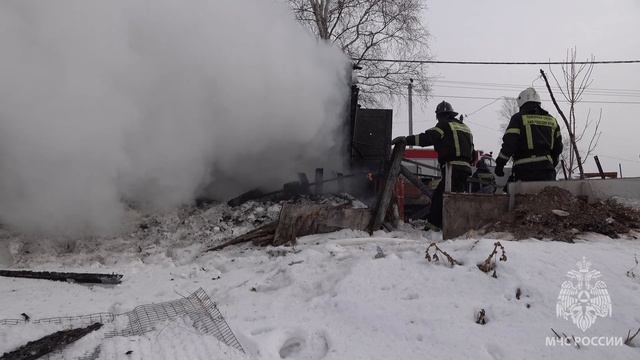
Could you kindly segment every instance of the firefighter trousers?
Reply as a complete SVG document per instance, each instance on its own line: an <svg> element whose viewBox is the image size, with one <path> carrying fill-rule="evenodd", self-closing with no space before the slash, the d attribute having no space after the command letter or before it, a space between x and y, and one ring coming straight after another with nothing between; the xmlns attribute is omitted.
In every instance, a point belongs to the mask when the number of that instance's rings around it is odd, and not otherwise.
<svg viewBox="0 0 640 360"><path fill-rule="evenodd" d="M446 166L442 166L442 178L432 196L430 210L428 218L429 223L442 229L443 194L445 186L446 172ZM451 192L467 192L467 179L471 174L470 168L461 166L453 165L452 170L451 183L452 181Z"/></svg>

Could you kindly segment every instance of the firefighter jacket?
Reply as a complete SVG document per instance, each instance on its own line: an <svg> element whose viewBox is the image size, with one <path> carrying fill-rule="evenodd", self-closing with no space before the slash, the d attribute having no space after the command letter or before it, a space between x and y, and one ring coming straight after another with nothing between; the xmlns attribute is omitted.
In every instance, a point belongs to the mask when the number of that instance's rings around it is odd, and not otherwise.
<svg viewBox="0 0 640 360"><path fill-rule="evenodd" d="M414 146L433 146L438 154L438 160L441 166L448 163L469 167L474 149L472 133L468 126L452 116L444 118L440 118L437 124L423 133L416 135L407 136L407 145Z"/></svg>
<svg viewBox="0 0 640 360"><path fill-rule="evenodd" d="M511 157L513 157L514 171L525 170L554 169L557 164L563 147L560 129L556 120L537 103L530 102L524 104L518 113L513 115L504 134L502 148L495 162L500 166L504 166Z"/></svg>

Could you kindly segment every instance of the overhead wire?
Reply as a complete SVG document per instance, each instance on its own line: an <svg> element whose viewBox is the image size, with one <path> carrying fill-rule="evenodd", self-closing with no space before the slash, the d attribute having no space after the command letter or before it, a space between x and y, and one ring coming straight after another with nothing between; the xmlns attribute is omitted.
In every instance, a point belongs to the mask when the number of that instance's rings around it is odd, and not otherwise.
<svg viewBox="0 0 640 360"><path fill-rule="evenodd" d="M386 59L363 58L365 59L352 59L355 61L366 61L404 63L433 64L478 65L548 65L591 64L633 64L640 63L640 60L616 60L594 61L571 61L524 62L508 61L458 61L424 60ZM523 88L524 86L517 84L493 83L476 82L432 79L432 83L444 83L473 86L436 85L440 87L456 88L474 90L497 91L510 91ZM625 97L640 97L640 89L602 88L592 88L584 90L586 95ZM445 95L439 94L426 94L414 93L418 96L424 96L486 100L493 100L486 104L466 115L467 117L480 111L498 101L508 98L504 96L496 98L476 96ZM629 104L640 104L640 102L633 101L581 100L582 103ZM607 155L600 154L599 156L625 162L640 163L640 160L634 160ZM501 130L484 125L465 118L466 121L481 127L502 133ZM538 77L532 81L531 87L540 78ZM559 102L569 102L564 99ZM558 87L551 87L558 90Z"/></svg>
<svg viewBox="0 0 640 360"><path fill-rule="evenodd" d="M629 60L614 60L592 61L531 61L458 61L436 60L421 60L399 59L367 58L352 58L353 61L385 62L396 63L432 64L444 64L467 65L558 65L581 64L631 64L640 63L640 60L633 59Z"/></svg>
<svg viewBox="0 0 640 360"><path fill-rule="evenodd" d="M520 89L531 85L519 84L506 83L484 82L465 81L453 80L445 80L437 78L433 79L429 79L429 82L434 83L445 83L467 85L475 85L491 87L499 87ZM640 93L640 89L633 89L611 88L594 88L590 87L586 90L591 91L600 91L607 92L611 91L616 92L621 92ZM552 89L558 89L558 86L552 86Z"/></svg>
<svg viewBox="0 0 640 360"><path fill-rule="evenodd" d="M518 91L524 88L524 86L517 88L513 88L494 86L469 86L465 85L445 84L436 84L438 83L432 85L432 87L439 88L467 89L472 90L495 91L507 92ZM599 96L640 98L640 92L636 93L611 92L603 91L595 91L586 89L584 92L585 95ZM559 89L557 88L553 90L559 91Z"/></svg>
<svg viewBox="0 0 640 360"><path fill-rule="evenodd" d="M598 154L599 158L600 157L608 158L620 161L636 163L640 163L640 160L634 160L623 158L616 157L614 156Z"/></svg>
<svg viewBox="0 0 640 360"><path fill-rule="evenodd" d="M413 95L426 97L427 96L431 97L452 98L467 99L490 100L495 99L491 97L471 96L450 95L438 94L427 94L415 93ZM597 103L610 104L640 104L640 101L612 101L602 100L598 101L592 100L581 100L580 103L594 103L599 104ZM564 100L556 100L560 102L568 103L568 101ZM544 101L552 101L549 99L541 99Z"/></svg>

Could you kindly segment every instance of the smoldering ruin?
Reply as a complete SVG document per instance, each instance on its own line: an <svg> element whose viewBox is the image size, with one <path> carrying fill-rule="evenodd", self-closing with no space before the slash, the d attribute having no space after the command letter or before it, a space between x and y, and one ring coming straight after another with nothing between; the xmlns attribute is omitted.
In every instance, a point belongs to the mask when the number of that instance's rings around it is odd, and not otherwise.
<svg viewBox="0 0 640 360"><path fill-rule="evenodd" d="M337 170L342 165L334 150L341 145L340 132L348 89L347 58L338 50L316 41L290 17L284 5L256 1L197 1L187 6L169 1L127 1L65 1L65 6L31 1L5 1L0 4L1 41L4 45L0 83L0 173L0 222L23 231L87 235L109 233L121 226L128 205L165 209L189 203L202 194L224 200L257 186L278 186L296 176L296 172L321 166Z"/></svg>

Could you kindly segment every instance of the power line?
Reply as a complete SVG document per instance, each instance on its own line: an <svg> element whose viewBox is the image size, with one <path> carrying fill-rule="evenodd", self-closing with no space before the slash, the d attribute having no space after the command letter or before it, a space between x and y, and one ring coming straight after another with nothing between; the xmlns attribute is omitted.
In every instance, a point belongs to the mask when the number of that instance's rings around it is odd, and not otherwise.
<svg viewBox="0 0 640 360"><path fill-rule="evenodd" d="M430 82L437 83L446 83L466 85L475 85L491 87L493 86L502 87L509 87L517 89L526 88L532 85L515 84L507 83L479 82L464 81L448 80L442 80L437 78L435 79L430 79ZM590 87L586 90L590 91L619 92L640 93L640 89L632 89L610 88L594 88ZM555 89L559 89L556 85L551 87Z"/></svg>
<svg viewBox="0 0 640 360"><path fill-rule="evenodd" d="M449 88L462 89L481 90L488 91L506 91L510 92L522 89L524 87L512 88L508 87L496 86L485 85L477 86L457 85L453 84L437 84L437 83L432 86L435 87ZM602 96L615 97L621 97L640 98L640 92L636 93L611 92L599 91L591 90L587 89L582 92L586 95ZM560 91L557 87L553 90Z"/></svg>
<svg viewBox="0 0 640 360"><path fill-rule="evenodd" d="M360 59L356 58L352 58L353 61L385 62L398 63L430 64L445 64L468 65L558 65L581 64L629 64L640 63L640 60L616 60L594 61L575 61L571 62L565 61L529 62L507 61L455 61L433 60L419 60L397 59L364 58Z"/></svg>
<svg viewBox="0 0 640 360"><path fill-rule="evenodd" d="M640 161L616 157L608 155L603 155L601 154L597 156L601 157L608 158L620 161L638 163L640 163Z"/></svg>
<svg viewBox="0 0 640 360"><path fill-rule="evenodd" d="M464 115L469 116L473 115L476 113L487 107L500 100L507 99L506 97L499 97L494 99L490 102L471 112Z"/></svg>
<svg viewBox="0 0 640 360"><path fill-rule="evenodd" d="M414 95L421 96L437 97L446 98L454 98L469 99L488 100L492 100L496 99L492 97L468 96L447 95L437 94L423 94L417 93ZM609 101L581 100L580 103L600 103L621 104L640 104L640 101ZM565 100L558 100L558 102L562 102L569 103ZM543 99L543 101L552 101L547 99Z"/></svg>

